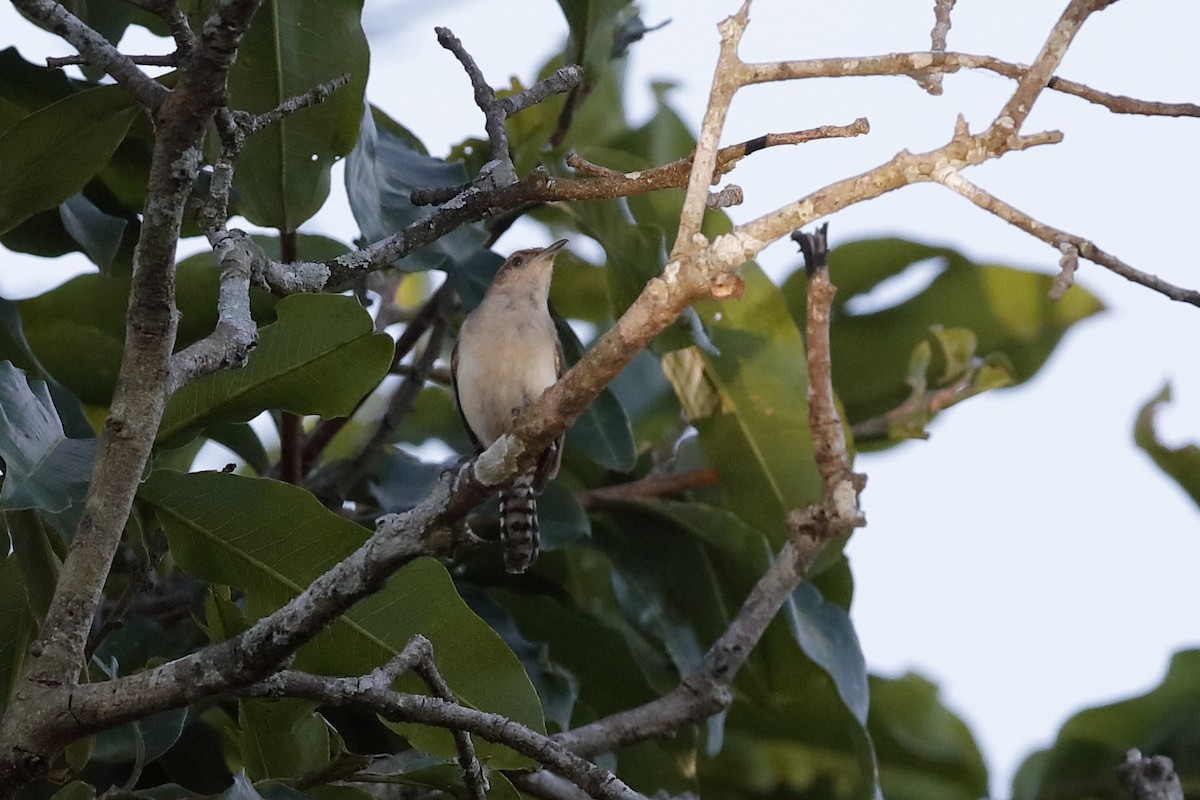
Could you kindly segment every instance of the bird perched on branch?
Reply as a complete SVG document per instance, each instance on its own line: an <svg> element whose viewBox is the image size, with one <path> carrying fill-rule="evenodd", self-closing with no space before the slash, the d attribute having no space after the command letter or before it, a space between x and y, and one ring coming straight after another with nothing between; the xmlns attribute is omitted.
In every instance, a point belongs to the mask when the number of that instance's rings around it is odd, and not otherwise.
<svg viewBox="0 0 1200 800"><path fill-rule="evenodd" d="M465 319L452 355L451 371L456 401L477 452L483 451L510 430L515 416L557 380L562 372L562 348L547 306L554 258L567 242L564 238L547 247L522 250L512 254L501 267L481 303ZM516 477L511 485L500 491L500 520L506 571L518 574L528 569L538 557L539 537L536 497L548 480L557 474L561 461L563 440L560 436L537 460L532 467Z"/></svg>

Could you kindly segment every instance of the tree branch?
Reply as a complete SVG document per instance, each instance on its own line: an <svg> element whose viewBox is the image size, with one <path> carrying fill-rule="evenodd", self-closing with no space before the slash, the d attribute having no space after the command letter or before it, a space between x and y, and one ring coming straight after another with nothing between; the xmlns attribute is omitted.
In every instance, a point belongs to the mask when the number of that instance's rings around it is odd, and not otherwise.
<svg viewBox="0 0 1200 800"><path fill-rule="evenodd" d="M1098 247L1091 241L1045 224L999 199L962 177L957 171L951 170L934 175L934 179L989 212L1058 249L1072 248L1064 252L1063 269L1073 274L1072 261L1082 257L1108 269L1118 275L1160 293L1173 300L1200 306L1200 291L1178 287L1152 274L1138 270ZM1063 283L1060 290L1064 292L1069 283Z"/></svg>
<svg viewBox="0 0 1200 800"><path fill-rule="evenodd" d="M361 678L331 678L286 670L239 692L243 696L303 698L330 705L362 708L394 722L418 723L470 733L492 742L502 744L542 764L548 769L568 779L592 797L601 800L645 800L612 773L571 752L553 739L499 715L468 708L442 698L398 693L389 688L393 679L383 670Z"/></svg>
<svg viewBox="0 0 1200 800"><path fill-rule="evenodd" d="M103 70L121 85L139 105L152 112L159 110L169 93L167 89L142 72L132 58L121 53L115 47L60 4L51 0L13 0L14 5L36 24L47 31L56 34L75 48L86 62Z"/></svg>

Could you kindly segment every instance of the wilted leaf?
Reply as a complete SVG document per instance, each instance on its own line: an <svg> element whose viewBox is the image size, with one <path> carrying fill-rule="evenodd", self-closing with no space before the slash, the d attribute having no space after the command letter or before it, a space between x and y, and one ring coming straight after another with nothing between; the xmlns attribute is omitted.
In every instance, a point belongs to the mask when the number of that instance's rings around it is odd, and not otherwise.
<svg viewBox="0 0 1200 800"><path fill-rule="evenodd" d="M1171 388L1168 383L1157 395L1146 403L1139 412L1134 429L1135 444L1150 456L1157 466L1178 483L1196 503L1200 505L1200 446L1191 444L1175 448L1167 446L1159 439L1155 426L1155 416L1162 407L1171 401Z"/></svg>

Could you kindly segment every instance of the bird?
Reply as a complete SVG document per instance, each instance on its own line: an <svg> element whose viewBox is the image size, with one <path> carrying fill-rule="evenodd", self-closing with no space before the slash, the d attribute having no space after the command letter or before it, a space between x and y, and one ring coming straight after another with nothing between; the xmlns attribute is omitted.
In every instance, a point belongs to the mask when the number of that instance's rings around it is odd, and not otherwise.
<svg viewBox="0 0 1200 800"><path fill-rule="evenodd" d="M477 454L511 431L514 418L559 378L563 369L563 350L547 305L555 256L569 242L564 238L544 248L525 249L512 253L500 268L480 304L464 319L452 354L451 373L455 400ZM539 529L536 498L548 480L556 476L562 460L563 440L561 436L539 455L533 465L500 490L500 527L506 572L516 574L525 572L536 561L539 551Z"/></svg>

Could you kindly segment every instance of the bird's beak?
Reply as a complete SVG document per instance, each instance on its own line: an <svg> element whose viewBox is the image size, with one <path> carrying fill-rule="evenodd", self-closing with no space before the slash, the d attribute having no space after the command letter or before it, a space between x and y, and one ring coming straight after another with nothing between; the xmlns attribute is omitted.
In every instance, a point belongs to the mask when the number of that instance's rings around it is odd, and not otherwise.
<svg viewBox="0 0 1200 800"><path fill-rule="evenodd" d="M553 259L556 254L567 245L569 240L565 239L561 239L543 249L539 256L543 258Z"/></svg>

